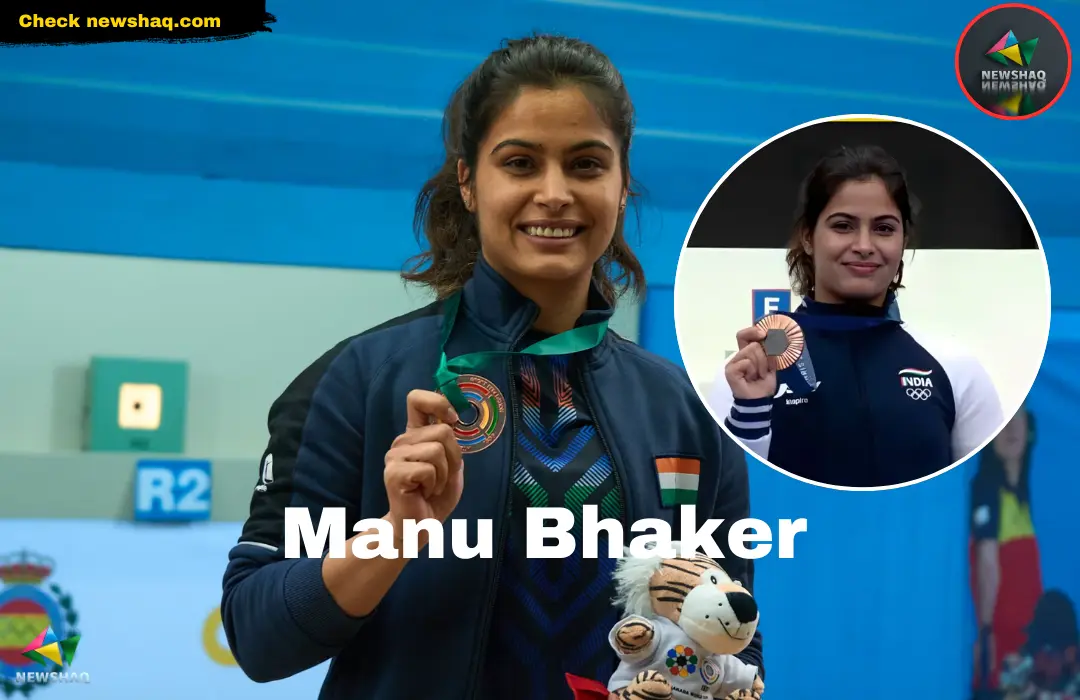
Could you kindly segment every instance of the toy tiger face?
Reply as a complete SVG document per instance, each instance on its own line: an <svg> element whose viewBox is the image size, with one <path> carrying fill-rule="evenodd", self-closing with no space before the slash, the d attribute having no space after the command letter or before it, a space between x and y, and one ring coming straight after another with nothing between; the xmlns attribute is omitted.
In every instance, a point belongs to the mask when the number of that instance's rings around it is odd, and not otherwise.
<svg viewBox="0 0 1080 700"><path fill-rule="evenodd" d="M654 613L674 621L693 639L712 654L735 654L746 648L756 632L759 618L758 607L752 595L738 582L732 580L717 562L701 554L664 560L648 582Z"/></svg>
<svg viewBox="0 0 1080 700"><path fill-rule="evenodd" d="M627 612L645 617L664 617L675 623L702 648L713 654L736 654L748 646L758 627L759 613L755 598L737 581L733 581L717 562L697 553L673 558L651 557L640 558L628 557L621 559L615 573L618 598ZM682 550L679 543L674 543L677 552Z"/></svg>

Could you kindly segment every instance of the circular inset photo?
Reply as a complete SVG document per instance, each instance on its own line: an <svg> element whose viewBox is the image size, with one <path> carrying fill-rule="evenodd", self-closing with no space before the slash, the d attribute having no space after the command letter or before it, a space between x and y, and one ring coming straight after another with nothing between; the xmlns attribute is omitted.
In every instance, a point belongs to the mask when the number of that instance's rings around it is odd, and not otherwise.
<svg viewBox="0 0 1080 700"><path fill-rule="evenodd" d="M849 115L810 122L781 133L750 152L722 177L698 211L679 258L674 290L676 331L683 363L702 400L730 437L767 465L806 482L846 490L893 488L923 481L958 465L991 441L1022 405L1040 369L1050 329L1050 281L1044 253L1030 216L1008 183L987 161L953 137L911 120L873 115Z"/></svg>

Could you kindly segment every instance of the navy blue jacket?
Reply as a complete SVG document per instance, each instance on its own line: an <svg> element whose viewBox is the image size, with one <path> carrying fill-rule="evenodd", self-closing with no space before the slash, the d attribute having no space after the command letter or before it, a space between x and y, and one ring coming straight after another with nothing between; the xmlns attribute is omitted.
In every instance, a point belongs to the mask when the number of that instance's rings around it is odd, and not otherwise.
<svg viewBox="0 0 1080 700"><path fill-rule="evenodd" d="M917 332L901 320L895 301L883 307L836 305L805 300L795 312L786 314L797 321L805 334L805 347L817 379L811 387L796 366L777 373L778 389L774 397L758 400L735 399L722 373L714 383L708 399L712 410L736 439L776 468L818 483L846 487L871 487L904 484L927 477L962 461L993 438L1004 422L1001 406L992 381L980 363L954 344L935 340Z"/></svg>
<svg viewBox="0 0 1080 700"><path fill-rule="evenodd" d="M342 342L302 373L272 406L269 418L270 439L240 542L231 550L223 584L222 619L231 650L244 673L260 683L285 678L332 659L321 700L423 698L427 700L480 700L477 688L498 578L500 538L493 559L428 558L425 551L407 566L376 610L363 619L349 618L331 598L321 578L322 559L283 559L283 509L288 506L308 507L316 524L322 507L345 507L350 524L362 518L381 518L389 509L383 481L384 455L406 424L406 396L410 390L431 388L440 353L441 303L436 303ZM681 369L610 332L588 355L583 380L600 431L614 461L626 504L626 519L660 518L673 525L673 537L679 537L679 510L662 506L655 459L675 456L701 459L696 528L707 518L723 518L725 526L750 515L748 477L744 452L721 432ZM480 260L463 293L461 311L446 349L449 357L477 351L510 349L534 322L538 309ZM497 539L507 510L514 439L510 420L500 438L484 451L465 455L465 490L452 518L494 519ZM752 587L754 562L732 557L723 525L715 534L730 575ZM516 406L509 361L499 361L481 371ZM739 657L763 670L760 635ZM609 309L586 312L578 324L593 323L612 314Z"/></svg>

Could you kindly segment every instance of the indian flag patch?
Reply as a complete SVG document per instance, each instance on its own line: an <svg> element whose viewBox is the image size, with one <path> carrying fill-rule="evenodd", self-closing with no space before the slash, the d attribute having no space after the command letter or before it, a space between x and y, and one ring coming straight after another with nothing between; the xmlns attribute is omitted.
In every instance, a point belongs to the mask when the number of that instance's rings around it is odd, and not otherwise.
<svg viewBox="0 0 1080 700"><path fill-rule="evenodd" d="M656 458L655 462L658 474L662 503L664 507L672 507L678 505L692 505L696 502L700 472L700 460L696 459L677 457Z"/></svg>

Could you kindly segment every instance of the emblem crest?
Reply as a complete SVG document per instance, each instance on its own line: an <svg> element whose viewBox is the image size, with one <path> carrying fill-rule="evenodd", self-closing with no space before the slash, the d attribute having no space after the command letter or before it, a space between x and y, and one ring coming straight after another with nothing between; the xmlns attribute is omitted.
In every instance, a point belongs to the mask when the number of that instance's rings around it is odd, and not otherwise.
<svg viewBox="0 0 1080 700"><path fill-rule="evenodd" d="M0 557L0 651L0 687L7 698L19 694L28 698L31 692L45 684L32 682L16 682L16 675L21 672L48 671L59 671L60 667L42 669L41 660L36 661L24 654L47 629L59 640L67 640L80 636L77 627L79 617L74 607L71 595L55 583L45 584L55 569L55 562L48 557L25 551Z"/></svg>

